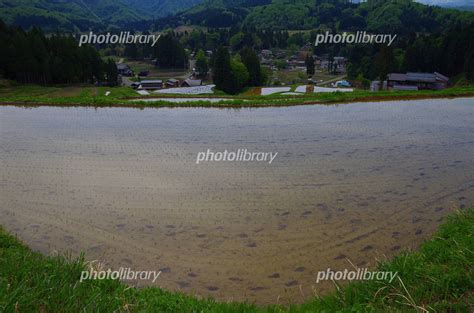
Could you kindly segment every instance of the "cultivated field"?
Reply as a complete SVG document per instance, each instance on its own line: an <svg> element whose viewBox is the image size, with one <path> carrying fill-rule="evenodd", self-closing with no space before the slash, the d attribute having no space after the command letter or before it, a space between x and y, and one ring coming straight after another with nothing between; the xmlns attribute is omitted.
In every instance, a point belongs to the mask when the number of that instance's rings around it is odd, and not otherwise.
<svg viewBox="0 0 474 313"><path fill-rule="evenodd" d="M425 239L430 237L444 216L456 208L465 206L474 200L472 126L472 99L467 99L396 102L362 103L339 106L304 106L247 110L190 109L156 109L56 107L25 108L10 106L0 106L2 149L0 153L2 180L0 218L6 229L27 242L29 246L46 254L70 250L76 255L83 251L89 260L102 260L107 267L163 271L156 286L223 300L249 301L261 304L299 302L333 289L332 282L315 283L316 272L320 270L375 266L377 260L390 258L405 248L415 248ZM196 164L196 154L209 148L215 150L247 148L252 151L279 152L273 164L225 162Z"/></svg>

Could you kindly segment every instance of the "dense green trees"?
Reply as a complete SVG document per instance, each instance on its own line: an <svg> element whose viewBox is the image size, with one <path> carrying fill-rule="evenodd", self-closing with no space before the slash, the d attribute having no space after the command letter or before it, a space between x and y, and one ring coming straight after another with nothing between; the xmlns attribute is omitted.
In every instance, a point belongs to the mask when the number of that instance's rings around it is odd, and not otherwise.
<svg viewBox="0 0 474 313"><path fill-rule="evenodd" d="M216 88L225 92L231 94L238 92L236 85L235 78L232 72L230 55L226 47L220 47L217 51L216 55L213 62L213 81L216 86Z"/></svg>
<svg viewBox="0 0 474 313"><path fill-rule="evenodd" d="M414 32L420 33L435 32L454 27L458 23L464 24L472 21L474 13L423 5L412 0L377 0L359 1L337 0L282 0L240 1L206 0L203 4L188 11L180 13L174 16L133 24L136 29L147 30L153 28L157 30L171 28L186 24L197 25L213 28L222 27L230 28L240 25L250 28L272 30L294 30L331 29L335 31L349 31L366 30L372 32L387 32L405 35Z"/></svg>
<svg viewBox="0 0 474 313"><path fill-rule="evenodd" d="M395 60L392 48L384 45L382 45L379 52L377 53L376 58L376 69L378 77L378 79L382 82L386 80L389 73L393 71L394 69ZM380 84L380 88L382 89L383 85L384 84Z"/></svg>
<svg viewBox="0 0 474 313"><path fill-rule="evenodd" d="M231 65L231 70L233 78L233 89L231 93L236 93L241 91L244 87L248 85L249 79L249 72L246 66L242 63L238 57L234 57L236 58L231 59L230 63Z"/></svg>
<svg viewBox="0 0 474 313"><path fill-rule="evenodd" d="M95 49L87 44L79 47L76 40L69 36L53 35L47 38L40 29L34 28L27 32L18 28L8 27L0 20L0 75L6 78L16 80L22 83L55 84L74 83L92 83L104 81L104 73L106 66Z"/></svg>
<svg viewBox="0 0 474 313"><path fill-rule="evenodd" d="M112 59L108 59L105 66L105 78L109 85L113 86L117 85L118 80L118 72L117 67L115 63Z"/></svg>
<svg viewBox="0 0 474 313"><path fill-rule="evenodd" d="M471 81L474 81L474 51L471 51L466 60L465 66L465 70L466 78Z"/></svg>
<svg viewBox="0 0 474 313"><path fill-rule="evenodd" d="M389 63L388 71L399 72L432 72L436 71L448 76L453 77L464 74L467 79L473 80L472 74L472 56L474 53L474 23L432 34L413 34L400 38L394 49L389 49L381 50L383 46L371 45L348 46L340 52L348 54L349 64L347 68L349 78L355 79L360 73L364 77L370 79L380 78L380 74L387 71L382 67ZM389 54L383 54L389 51Z"/></svg>
<svg viewBox="0 0 474 313"><path fill-rule="evenodd" d="M247 70L249 74L248 85L251 86L260 86L264 83L263 78L262 71L259 59L257 55L254 50L247 47L243 49L240 53L241 59Z"/></svg>
<svg viewBox="0 0 474 313"><path fill-rule="evenodd" d="M305 60L306 68L306 72L309 77L312 77L315 73L315 61L312 55L308 54L310 55L307 55Z"/></svg>
<svg viewBox="0 0 474 313"><path fill-rule="evenodd" d="M234 51L238 51L246 47L250 47L258 49L281 48L286 48L290 37L288 31L257 30L253 28L237 27L227 29L224 28L218 29L213 28L206 31L198 30L193 30L191 33L185 32L181 35L180 40L183 45L191 50L196 51L200 49L207 50L216 50L220 45L224 44L230 46Z"/></svg>
<svg viewBox="0 0 474 313"><path fill-rule="evenodd" d="M200 49L197 54L196 57L196 71L199 77L203 78L206 77L207 74L209 70L208 61L203 50L201 49Z"/></svg>
<svg viewBox="0 0 474 313"><path fill-rule="evenodd" d="M185 69L188 68L188 57L183 47L179 41L174 37L172 33L168 33L161 36L156 44L154 48L154 56L156 59L156 66L163 68L181 68Z"/></svg>
<svg viewBox="0 0 474 313"><path fill-rule="evenodd" d="M232 59L229 53L228 48L224 47L220 47L215 55L213 63L213 81L217 88L218 89L230 94L235 94L240 92L247 86L259 86L263 84L265 78L261 68L259 60L255 52L249 48L245 48Z"/></svg>
<svg viewBox="0 0 474 313"><path fill-rule="evenodd" d="M40 0L3 0L0 12L0 16L10 24L29 28L34 25L49 30L66 29L71 31L82 30L115 28L120 27L130 30L142 31L171 29L181 25L199 25L208 28L229 28L241 25L249 28L273 30L308 30L317 28L352 31L365 30L372 32L387 32L405 35L414 32L420 33L435 32L454 27L457 23L466 23L473 19L473 13L445 9L423 5L412 0L400 0L392 1L378 0L358 1L336 0L210 0L202 1L197 0L163 1L157 2L152 0L142 1L136 0L114 1L110 0L88 1L89 10L79 3L73 1L63 2ZM166 13L173 12L179 8L188 8L199 2L203 2L196 7L168 17ZM158 19L153 19L157 16L165 16Z"/></svg>
<svg viewBox="0 0 474 313"><path fill-rule="evenodd" d="M128 58L132 60L138 60L146 58L150 58L153 57L154 51L154 47L148 44L127 44L126 46L125 44L123 55ZM146 31L146 32L141 33L145 36L150 35L150 33Z"/></svg>

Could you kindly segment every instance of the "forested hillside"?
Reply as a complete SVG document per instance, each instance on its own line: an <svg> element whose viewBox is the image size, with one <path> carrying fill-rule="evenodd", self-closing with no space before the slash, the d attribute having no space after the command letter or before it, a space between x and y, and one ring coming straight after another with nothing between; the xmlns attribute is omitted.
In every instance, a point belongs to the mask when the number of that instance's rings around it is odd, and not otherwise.
<svg viewBox="0 0 474 313"><path fill-rule="evenodd" d="M388 32L402 34L407 34L411 32L434 32L453 27L459 24L464 25L474 20L474 14L470 12L463 12L458 10L424 5L410 0L371 0L360 4L342 0L331 1L323 0L242 0L235 1L223 0L207 0L201 4L177 15L152 21L136 23L133 26L139 29L148 29L152 28L157 30L176 27L184 24L211 27L230 27L238 25L259 29L288 30L328 29L337 30L364 30L376 32Z"/></svg>
<svg viewBox="0 0 474 313"><path fill-rule="evenodd" d="M0 66L0 77L14 80L20 83L53 84L94 83L105 83L114 86L117 82L117 69L115 63L110 59L104 62L95 48L89 45L78 46L76 41L72 36L55 35L46 37L41 30L34 28L26 32L18 28L8 27L0 19Z"/></svg>
<svg viewBox="0 0 474 313"><path fill-rule="evenodd" d="M160 17L170 15L186 9L188 9L202 2L202 0L123 0L123 2L132 8L135 8L145 12L149 15L153 17Z"/></svg>
<svg viewBox="0 0 474 313"><path fill-rule="evenodd" d="M408 0L371 0L360 4L345 0L180 0L70 0L1 0L0 5L0 18L10 25L16 25L27 29L33 26L42 27L45 31L64 30L86 30L93 29L102 31L119 27L138 30L159 30L186 25L196 25L208 27L229 27L240 25L261 29L284 30L332 29L337 30L364 30L376 32L389 32L403 34L414 32L435 32L474 20L474 13L428 6Z"/></svg>
<svg viewBox="0 0 474 313"><path fill-rule="evenodd" d="M45 30L67 30L72 31L77 30L100 29L104 30L127 22L141 20L147 15L130 8L121 1L113 0L77 0L67 1L37 0L2 0L0 3L0 18L10 25L20 26L26 29L35 26L43 28Z"/></svg>
<svg viewBox="0 0 474 313"><path fill-rule="evenodd" d="M191 7L201 2L201 0L144 0L34 0L2 0L0 3L0 18L10 25L20 26L26 29L35 26L40 27L47 31L63 30L72 31L78 30L83 31L91 29L102 31L119 27L123 27L132 23L144 20L150 20L155 17L166 16Z"/></svg>

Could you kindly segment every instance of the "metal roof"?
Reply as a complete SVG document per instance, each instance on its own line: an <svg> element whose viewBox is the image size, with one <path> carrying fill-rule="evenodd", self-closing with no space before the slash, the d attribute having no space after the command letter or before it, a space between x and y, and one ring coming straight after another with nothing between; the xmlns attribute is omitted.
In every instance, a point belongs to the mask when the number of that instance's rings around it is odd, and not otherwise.
<svg viewBox="0 0 474 313"><path fill-rule="evenodd" d="M163 81L161 80L144 80L139 83L144 84L150 84L159 83L163 83Z"/></svg>
<svg viewBox="0 0 474 313"><path fill-rule="evenodd" d="M388 75L388 80L393 81L405 81L407 80L407 76L406 74L396 73L391 73L389 74Z"/></svg>
<svg viewBox="0 0 474 313"><path fill-rule="evenodd" d="M426 82L430 83L441 82L445 82L449 81L449 78L441 74L436 72L434 73L425 73L409 72L405 74L397 73L390 73L388 76L388 80L393 81L397 81L404 82L402 81L421 82Z"/></svg>
<svg viewBox="0 0 474 313"><path fill-rule="evenodd" d="M436 76L437 80L442 81L448 82L449 80L449 78L448 77L441 74L437 72L434 72L434 73Z"/></svg>
<svg viewBox="0 0 474 313"><path fill-rule="evenodd" d="M407 79L408 81L423 82L436 82L436 75L431 73L416 73L408 72L407 75Z"/></svg>
<svg viewBox="0 0 474 313"><path fill-rule="evenodd" d="M198 86L202 85L202 80L195 80L191 79L187 79L183 82L185 82L190 86Z"/></svg>

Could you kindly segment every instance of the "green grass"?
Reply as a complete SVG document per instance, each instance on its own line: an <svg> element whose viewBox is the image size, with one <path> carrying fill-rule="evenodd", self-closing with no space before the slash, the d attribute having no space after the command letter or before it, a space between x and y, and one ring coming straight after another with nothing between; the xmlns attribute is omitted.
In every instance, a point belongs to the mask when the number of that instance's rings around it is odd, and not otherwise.
<svg viewBox="0 0 474 313"><path fill-rule="evenodd" d="M293 96L277 94L265 96L248 95L244 93L234 96L225 95L220 91L213 95L153 95L149 97L173 98L180 97L204 98L215 97L225 97L229 100L213 103L204 100L185 103L172 103L164 101L144 102L131 102L130 99L144 98L128 87L104 87L82 86L56 87L45 87L33 85L24 85L20 86L0 87L0 104L9 104L33 106L39 105L76 106L91 106L95 107L106 106L150 107L257 107L302 105L309 104L322 104L345 103L361 101L373 101L404 100L430 98L474 97L474 86L461 86L438 91L392 91L372 92L359 90L349 93L342 92L306 94ZM105 96L106 90L111 92L109 96Z"/></svg>
<svg viewBox="0 0 474 313"><path fill-rule="evenodd" d="M182 294L169 292L156 288L135 289L113 280L89 280L79 283L80 272L88 267L83 256L76 259L61 256L47 257L32 251L23 244L0 228L0 312L420 312L424 310L435 312L473 312L474 305L474 209L459 211L449 216L432 239L423 243L418 251L405 251L391 261L382 262L378 266L379 270L399 272L398 277L391 282L377 281L365 281L336 288L335 292L320 298L309 299L306 303L287 307L279 306L260 307L244 303L220 303L210 299L200 299Z"/></svg>
<svg viewBox="0 0 474 313"><path fill-rule="evenodd" d="M113 104L119 102L123 98L136 96L138 95L132 88L126 87L92 87L88 85L82 86L52 87L46 87L35 85L22 85L12 87L0 88L0 103L5 102L24 104L41 104L45 103L54 104L63 104L92 105L104 103L108 103ZM105 96L106 90L111 92L110 96Z"/></svg>

